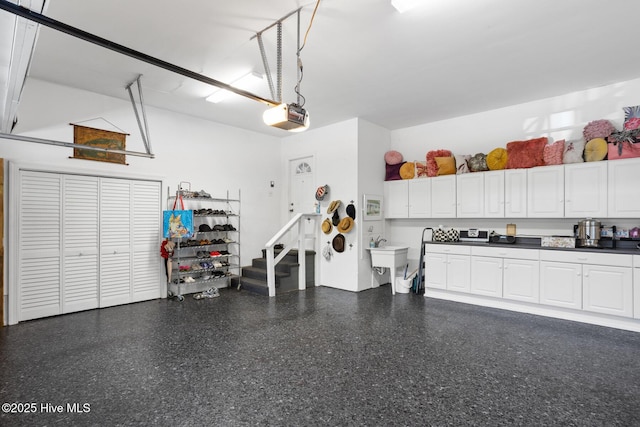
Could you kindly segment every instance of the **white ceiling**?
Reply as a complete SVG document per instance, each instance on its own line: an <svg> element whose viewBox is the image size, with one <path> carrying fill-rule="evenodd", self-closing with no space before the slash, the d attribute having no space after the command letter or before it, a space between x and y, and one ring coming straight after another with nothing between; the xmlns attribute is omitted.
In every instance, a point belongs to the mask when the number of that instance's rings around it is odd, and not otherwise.
<svg viewBox="0 0 640 427"><path fill-rule="evenodd" d="M487 110L640 77L640 58L637 41L640 2L625 0L426 0L412 11L400 15L387 0L322 0L302 54L305 74L301 87L313 127L320 127L358 116L391 130ZM113 0L107 1L51 0L45 13L49 17L165 61L227 83L243 72L262 69L262 59L254 34L301 6L302 35L309 23L316 0L182 0ZM272 135L285 136L289 133L263 125L261 118L265 105L239 96L216 105L203 101L215 88L47 28L41 28L30 70L30 77L128 100L125 86L141 74L146 104ZM295 15L283 22L284 71L283 101L294 103L296 23ZM18 109L18 133L48 125L46 117L24 117ZM269 62L275 73L275 28L263 34ZM263 97L272 98L266 84L251 91Z"/></svg>

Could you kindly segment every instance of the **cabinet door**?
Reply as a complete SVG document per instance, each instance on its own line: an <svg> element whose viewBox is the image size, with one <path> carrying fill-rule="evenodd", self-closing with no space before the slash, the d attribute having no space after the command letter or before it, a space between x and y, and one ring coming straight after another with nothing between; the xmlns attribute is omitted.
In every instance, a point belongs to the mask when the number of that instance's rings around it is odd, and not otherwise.
<svg viewBox="0 0 640 427"><path fill-rule="evenodd" d="M397 181L388 181L384 182L384 206L385 218L408 218L408 180L399 180Z"/></svg>
<svg viewBox="0 0 640 427"><path fill-rule="evenodd" d="M505 218L521 218L527 216L527 170L525 169L504 170L505 190Z"/></svg>
<svg viewBox="0 0 640 427"><path fill-rule="evenodd" d="M431 179L414 179L408 181L408 198L409 202L408 215L411 218L429 218L431 215Z"/></svg>
<svg viewBox="0 0 640 427"><path fill-rule="evenodd" d="M504 171L500 170L501 171L492 171L483 173L484 177L484 217L493 218L500 218L505 217L505 176Z"/></svg>
<svg viewBox="0 0 640 427"><path fill-rule="evenodd" d="M582 276L581 272L582 268L581 264L541 261L540 264L540 303L550 305L575 309L582 309Z"/></svg>
<svg viewBox="0 0 640 427"><path fill-rule="evenodd" d="M425 253L425 286L432 288L447 289L447 255L440 253Z"/></svg>
<svg viewBox="0 0 640 427"><path fill-rule="evenodd" d="M634 288L633 291L634 301L634 305L633 310L634 318L640 319L640 268L634 268L633 279L633 284Z"/></svg>
<svg viewBox="0 0 640 427"><path fill-rule="evenodd" d="M471 260L471 270L472 274L471 287L471 293L496 297L502 297L503 274L502 272L503 264L503 258L485 257L473 256Z"/></svg>
<svg viewBox="0 0 640 427"><path fill-rule="evenodd" d="M464 174L457 176L456 197L456 201L457 217L464 218L480 218L484 216L484 173L478 173L474 174Z"/></svg>
<svg viewBox="0 0 640 427"><path fill-rule="evenodd" d="M534 260L512 259L504 259L503 278L503 298L534 303L539 303L539 262Z"/></svg>
<svg viewBox="0 0 640 427"><path fill-rule="evenodd" d="M469 292L471 283L471 276L470 257L466 255L449 254L447 257L447 289L459 291Z"/></svg>
<svg viewBox="0 0 640 427"><path fill-rule="evenodd" d="M638 183L640 183L640 158L608 161L608 193L609 217L615 217L632 218L640 216L640 195Z"/></svg>
<svg viewBox="0 0 640 427"><path fill-rule="evenodd" d="M564 217L564 165L557 166L547 166L528 169L527 184L527 207L528 217L555 218Z"/></svg>
<svg viewBox="0 0 640 427"><path fill-rule="evenodd" d="M432 197L431 210L433 218L456 218L456 175L444 176L431 178L431 187Z"/></svg>
<svg viewBox="0 0 640 427"><path fill-rule="evenodd" d="M623 267L602 266L596 265L583 265L583 309L589 311L627 317L633 317L633 288L632 269Z"/></svg>
<svg viewBox="0 0 640 427"><path fill-rule="evenodd" d="M601 162L591 162L565 165L565 216L573 218L586 217L607 217L607 162Z"/></svg>

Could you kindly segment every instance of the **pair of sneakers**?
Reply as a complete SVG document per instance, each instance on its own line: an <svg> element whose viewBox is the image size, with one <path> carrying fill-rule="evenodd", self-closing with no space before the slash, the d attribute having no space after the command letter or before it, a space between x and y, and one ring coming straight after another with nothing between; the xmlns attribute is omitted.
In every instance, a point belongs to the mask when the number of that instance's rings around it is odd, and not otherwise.
<svg viewBox="0 0 640 427"><path fill-rule="evenodd" d="M211 288L210 290L204 291L200 293L194 294L194 299L215 298L220 296L219 290L216 288Z"/></svg>

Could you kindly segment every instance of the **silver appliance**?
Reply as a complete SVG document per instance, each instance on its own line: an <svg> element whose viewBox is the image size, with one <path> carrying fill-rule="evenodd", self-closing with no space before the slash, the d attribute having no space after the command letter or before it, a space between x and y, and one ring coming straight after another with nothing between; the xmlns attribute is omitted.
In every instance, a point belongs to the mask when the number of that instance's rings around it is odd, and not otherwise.
<svg viewBox="0 0 640 427"><path fill-rule="evenodd" d="M576 245L580 247L599 247L599 240L600 240L602 224L596 220L591 218L587 218L580 221L574 228L576 240Z"/></svg>
<svg viewBox="0 0 640 427"><path fill-rule="evenodd" d="M471 228L467 230L460 230L460 236L459 241L466 242L476 242L480 243L484 242L485 243L489 241L489 230L482 230Z"/></svg>

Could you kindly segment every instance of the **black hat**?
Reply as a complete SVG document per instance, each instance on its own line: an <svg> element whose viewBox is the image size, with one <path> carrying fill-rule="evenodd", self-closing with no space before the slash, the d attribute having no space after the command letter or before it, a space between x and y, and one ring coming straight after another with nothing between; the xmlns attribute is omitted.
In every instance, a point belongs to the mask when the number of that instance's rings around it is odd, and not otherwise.
<svg viewBox="0 0 640 427"><path fill-rule="evenodd" d="M200 224L198 229L200 233L201 232L207 232L212 231L211 227L207 224Z"/></svg>
<svg viewBox="0 0 640 427"><path fill-rule="evenodd" d="M340 234L338 234L333 238L332 242L332 246L335 251L341 254L344 250L345 244L345 239L344 235Z"/></svg>
<svg viewBox="0 0 640 427"><path fill-rule="evenodd" d="M355 207L352 202L351 205L350 203L346 208L346 212L348 216L355 220L356 218L356 211Z"/></svg>
<svg viewBox="0 0 640 427"><path fill-rule="evenodd" d="M334 212L332 218L332 223L335 227L336 226L340 223L340 218L337 210L335 211Z"/></svg>

